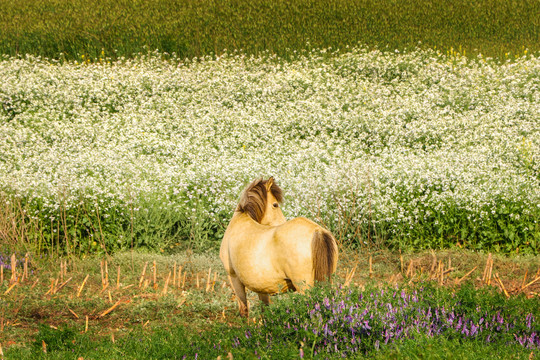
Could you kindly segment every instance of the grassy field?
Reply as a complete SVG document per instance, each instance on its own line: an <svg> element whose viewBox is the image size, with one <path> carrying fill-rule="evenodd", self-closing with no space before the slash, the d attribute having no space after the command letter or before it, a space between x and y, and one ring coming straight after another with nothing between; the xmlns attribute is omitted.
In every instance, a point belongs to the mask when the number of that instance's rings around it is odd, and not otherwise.
<svg viewBox="0 0 540 360"><path fill-rule="evenodd" d="M393 50L397 49L436 48L444 52L457 51L474 56L479 53L504 59L523 54L525 49L534 52L540 51L539 22L540 4L535 0L508 1L502 0L481 0L473 2L462 0L428 0L419 2L412 0L336 0L329 2L306 0L293 1L279 0L176 1L167 0L132 1L63 0L42 0L38 1L1 1L0 6L0 54L32 54L55 59L59 57L79 61L83 55L88 59L130 57L137 53L157 49L163 52L175 53L181 58L191 58L237 50L250 54L258 54L265 51L288 57L299 51L320 48L344 49L355 46Z"/></svg>
<svg viewBox="0 0 540 360"><path fill-rule="evenodd" d="M119 253L111 257L80 259L62 259L46 257L17 258L16 274L20 281L11 286L11 270L6 266L0 286L0 346L6 359L40 358L55 359L91 359L140 358L141 352L148 358L206 359L225 358L229 352L236 358L301 358L340 358L343 353L352 358L428 358L527 359L538 355L540 306L540 270L538 258L529 256L508 258L464 251L406 254L383 252L363 255L347 250L342 253L333 288L317 288L306 295L286 294L275 296L270 308L262 309L255 294L250 292L251 318L247 322L239 317L231 288L216 255L186 253L170 256L133 252ZM350 315L366 317L352 322L340 314L343 309ZM10 266L9 256L3 256L0 262Z"/></svg>

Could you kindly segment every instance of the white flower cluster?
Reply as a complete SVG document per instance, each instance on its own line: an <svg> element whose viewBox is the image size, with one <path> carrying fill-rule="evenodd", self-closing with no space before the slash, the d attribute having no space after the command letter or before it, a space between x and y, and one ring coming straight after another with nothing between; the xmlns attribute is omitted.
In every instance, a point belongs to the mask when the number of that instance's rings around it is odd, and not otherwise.
<svg viewBox="0 0 540 360"><path fill-rule="evenodd" d="M256 177L273 175L286 193L285 216L315 216L327 223L346 216L359 223L370 221L394 224L394 231L444 217L446 211L461 211L480 221L507 206L512 219L540 214L540 57L530 56L501 64L491 60L443 56L429 50L399 54L355 49L342 55L315 51L288 62L269 55L254 58L239 54L188 61L162 59L159 53L105 64L54 63L36 58L2 58L0 68L0 189L36 204L36 215L93 201L105 214L115 208L124 217L147 196L157 197L168 210L190 213L203 202L205 221L226 223L245 184Z"/></svg>

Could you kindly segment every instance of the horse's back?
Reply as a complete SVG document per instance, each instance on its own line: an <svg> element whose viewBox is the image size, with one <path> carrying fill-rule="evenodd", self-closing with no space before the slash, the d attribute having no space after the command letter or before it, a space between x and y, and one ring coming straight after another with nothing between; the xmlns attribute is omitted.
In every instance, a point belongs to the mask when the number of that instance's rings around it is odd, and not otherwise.
<svg viewBox="0 0 540 360"><path fill-rule="evenodd" d="M312 221L303 217L298 217L288 221L285 223L277 227L275 237L281 246L302 246L305 244L311 244L311 237L315 231L326 231L324 228Z"/></svg>
<svg viewBox="0 0 540 360"><path fill-rule="evenodd" d="M313 247L314 238L317 233L330 233L322 227L307 218L300 217L290 220L283 224L275 227L261 225L244 217L239 216L231 221L224 236L220 252L220 256L228 273L239 277L243 284L250 289L260 293L274 293L280 291L288 281L292 281L295 287L307 285L311 286L314 282Z"/></svg>

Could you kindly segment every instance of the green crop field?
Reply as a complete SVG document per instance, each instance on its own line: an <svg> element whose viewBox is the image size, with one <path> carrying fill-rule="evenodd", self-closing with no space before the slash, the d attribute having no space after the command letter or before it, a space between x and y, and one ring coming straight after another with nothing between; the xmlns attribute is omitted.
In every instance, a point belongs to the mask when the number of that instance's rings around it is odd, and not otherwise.
<svg viewBox="0 0 540 360"><path fill-rule="evenodd" d="M53 58L79 59L82 55L92 59L103 57L130 57L135 53L158 49L162 52L175 53L181 58L191 58L237 50L251 55L266 51L288 57L298 51L319 48L345 49L355 46L377 47L382 50L425 48L437 48L444 52L454 50L474 56L478 54L502 58L519 55L527 49L533 52L540 50L539 21L540 5L537 0L508 1L504 0L479 0L474 2L463 0L334 0L330 2L307 0L290 1L280 0L235 0L217 1L209 0L187 1L161 0L138 1L58 0L22 1L9 0L0 2L0 52L11 55L28 53Z"/></svg>

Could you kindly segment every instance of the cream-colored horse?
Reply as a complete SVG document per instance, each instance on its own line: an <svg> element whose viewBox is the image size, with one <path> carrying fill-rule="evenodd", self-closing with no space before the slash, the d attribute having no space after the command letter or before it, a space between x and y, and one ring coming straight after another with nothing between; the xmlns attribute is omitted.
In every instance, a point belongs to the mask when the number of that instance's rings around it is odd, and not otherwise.
<svg viewBox="0 0 540 360"><path fill-rule="evenodd" d="M286 221L279 206L282 201L282 192L271 176L269 180L257 179L247 186L224 235L220 251L220 257L231 279L239 304L241 315L248 316L248 308L245 287L256 292L265 304L269 304L269 295L288 289L302 291L316 281L329 280L336 269L338 254L337 242L330 232L308 219L301 217Z"/></svg>

